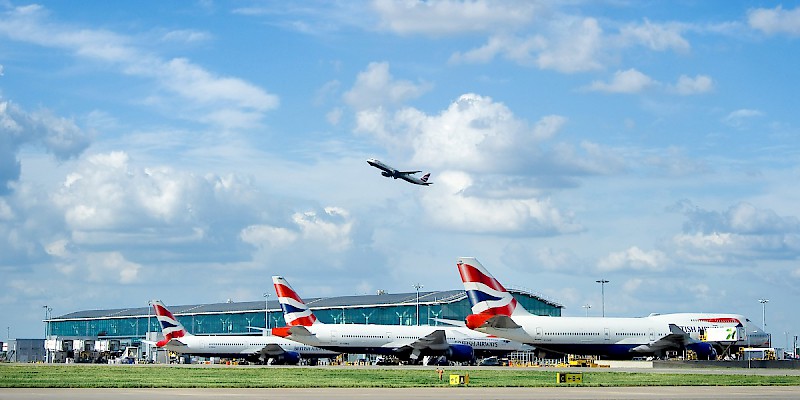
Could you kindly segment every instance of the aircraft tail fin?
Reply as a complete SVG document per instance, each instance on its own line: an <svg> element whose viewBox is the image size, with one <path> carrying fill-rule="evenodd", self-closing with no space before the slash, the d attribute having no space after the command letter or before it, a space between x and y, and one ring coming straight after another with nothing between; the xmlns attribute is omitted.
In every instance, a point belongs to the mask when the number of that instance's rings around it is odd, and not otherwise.
<svg viewBox="0 0 800 400"><path fill-rule="evenodd" d="M164 337L164 339L156 343L156 347L162 347L172 340L187 336L191 336L184 327L173 315L160 300L152 300L150 303L153 307Z"/></svg>
<svg viewBox="0 0 800 400"><path fill-rule="evenodd" d="M425 183L428 184L432 184L432 182L428 182L429 179L431 174L429 173L427 173L421 177L420 180Z"/></svg>
<svg viewBox="0 0 800 400"><path fill-rule="evenodd" d="M507 316L529 315L528 311L501 285L475 257L460 257L457 266L466 292L471 305L473 314L481 314L485 316L492 316L496 315Z"/></svg>
<svg viewBox="0 0 800 400"><path fill-rule="evenodd" d="M273 276L272 278L274 287L276 291L278 299L284 314L284 318L288 326L310 326L319 323L311 310L291 287L286 279L281 276Z"/></svg>

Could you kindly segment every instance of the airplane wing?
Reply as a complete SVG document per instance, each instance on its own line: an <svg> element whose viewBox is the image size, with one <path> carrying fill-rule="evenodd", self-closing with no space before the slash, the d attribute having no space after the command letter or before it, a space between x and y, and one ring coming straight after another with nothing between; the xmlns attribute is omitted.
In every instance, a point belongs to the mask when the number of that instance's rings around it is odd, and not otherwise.
<svg viewBox="0 0 800 400"><path fill-rule="evenodd" d="M263 354L272 357L278 356L283 354L286 352L282 347L277 344L272 343L274 344L268 344L262 348L258 353Z"/></svg>
<svg viewBox="0 0 800 400"><path fill-rule="evenodd" d="M669 324L671 333L649 344L636 347L631 350L633 352L656 352L673 349L681 349L691 342L689 335L675 324Z"/></svg>
<svg viewBox="0 0 800 400"><path fill-rule="evenodd" d="M402 175L412 175L423 171L419 170L416 170L418 171L398 171L397 174Z"/></svg>
<svg viewBox="0 0 800 400"><path fill-rule="evenodd" d="M393 349L397 353L406 353L410 352L410 359L417 359L424 352L429 350L434 351L444 351L450 346L446 339L445 331L440 329L435 331L430 334L411 343L404 344Z"/></svg>
<svg viewBox="0 0 800 400"><path fill-rule="evenodd" d="M289 335L294 336L313 336L313 334L304 326L291 326L288 331Z"/></svg>

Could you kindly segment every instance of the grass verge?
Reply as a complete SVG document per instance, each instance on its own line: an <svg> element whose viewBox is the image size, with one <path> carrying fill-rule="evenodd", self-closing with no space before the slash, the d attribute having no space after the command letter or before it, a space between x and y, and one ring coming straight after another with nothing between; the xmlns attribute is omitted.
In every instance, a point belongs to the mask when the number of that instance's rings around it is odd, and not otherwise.
<svg viewBox="0 0 800 400"><path fill-rule="evenodd" d="M442 382L434 369L415 369L270 367L260 368L225 367L219 368L200 367L77 365L0 364L0 387L7 388L250 388L281 388L334 387L345 388L362 387L367 388L390 387L449 387L449 374L469 374L469 387L537 387L556 386L556 372L525 369L490 369L470 370L446 369ZM583 372L583 386L724 386L783 385L800 386L800 376L722 375L707 374L603 372Z"/></svg>

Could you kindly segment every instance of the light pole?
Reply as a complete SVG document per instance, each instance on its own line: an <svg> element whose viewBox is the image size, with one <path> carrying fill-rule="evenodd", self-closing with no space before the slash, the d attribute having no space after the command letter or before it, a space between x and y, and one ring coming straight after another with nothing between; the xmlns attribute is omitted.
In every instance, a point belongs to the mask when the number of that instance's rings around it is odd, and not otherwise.
<svg viewBox="0 0 800 400"><path fill-rule="evenodd" d="M770 299L765 299L763 298L758 300L762 305L762 323L764 331L768 330L767 329L767 325L765 319L765 307L767 302L768 304L769 300Z"/></svg>
<svg viewBox="0 0 800 400"><path fill-rule="evenodd" d="M49 314L52 310L53 309L46 305L41 306L44 308L45 312L45 333L44 337L45 341L46 359L45 362L49 364L49 349L47 349L47 345L46 342L47 342L49 319Z"/></svg>
<svg viewBox="0 0 800 400"><path fill-rule="evenodd" d="M602 308L602 317L604 317L604 286L605 284L610 282L609 280L601 279L600 280L596 280L596 283L600 283L601 285L601 290Z"/></svg>
<svg viewBox="0 0 800 400"><path fill-rule="evenodd" d="M589 314L589 310L592 306L588 304L586 304L582 306L586 311L586 316L587 318Z"/></svg>
<svg viewBox="0 0 800 400"><path fill-rule="evenodd" d="M413 286L416 290L416 325L419 325L419 291L423 286L424 285L418 283Z"/></svg>
<svg viewBox="0 0 800 400"><path fill-rule="evenodd" d="M265 313L266 329L269 330L270 328L269 316L268 307L268 303L270 295L271 294L266 292L262 294L265 299ZM267 334L266 330L264 334Z"/></svg>

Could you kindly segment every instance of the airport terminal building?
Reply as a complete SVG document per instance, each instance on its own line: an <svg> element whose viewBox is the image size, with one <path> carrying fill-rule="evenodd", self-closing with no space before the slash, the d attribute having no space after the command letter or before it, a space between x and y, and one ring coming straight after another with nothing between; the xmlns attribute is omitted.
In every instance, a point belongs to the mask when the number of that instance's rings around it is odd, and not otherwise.
<svg viewBox="0 0 800 400"><path fill-rule="evenodd" d="M470 305L464 290L410 293L364 295L306 299L306 303L322 323L334 324L444 325L439 319L463 321L470 313ZM75 340L84 343L108 339L117 342L122 346L137 346L142 339L152 340L161 335L160 328L151 307L146 306L129 308L78 311L45 320L50 347L61 347L60 343ZM260 331L248 327L276 327L285 325L280 305L273 295L265 301L234 302L188 305L165 304L190 333L197 335L261 335ZM531 313L550 316L561 316L562 305L543 296L519 289L507 289Z"/></svg>

